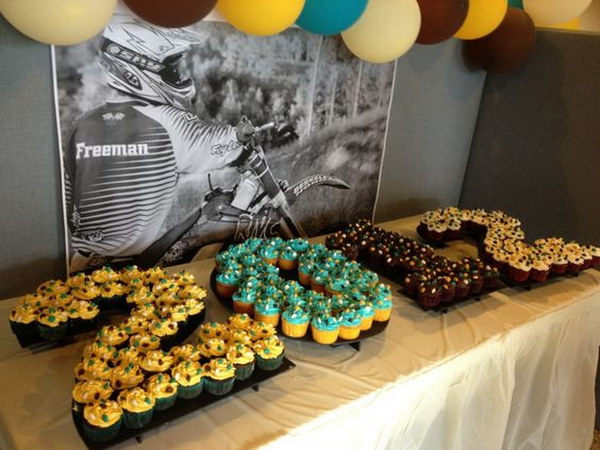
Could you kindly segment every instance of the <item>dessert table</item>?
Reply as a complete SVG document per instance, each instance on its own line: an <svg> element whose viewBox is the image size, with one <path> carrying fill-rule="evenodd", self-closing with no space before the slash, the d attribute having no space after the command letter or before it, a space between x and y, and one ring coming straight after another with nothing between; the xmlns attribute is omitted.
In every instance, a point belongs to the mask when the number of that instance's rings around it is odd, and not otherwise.
<svg viewBox="0 0 600 450"><path fill-rule="evenodd" d="M508 287L450 309L447 314L423 311L411 300L396 292L391 320L384 332L363 342L359 352L347 345L333 348L310 342L285 339L287 356L298 365L295 370L261 385L259 392L248 390L145 434L141 444L131 439L118 448L243 449L260 447L277 449L335 448L378 449L589 449L592 441L595 411L594 386L600 341L600 272L592 269L573 277L549 281L529 290ZM87 338L83 337L73 344L44 350L20 349L6 319L0 326L0 448L45 449L84 448L71 419L70 408L73 370ZM199 283L207 288L214 261L208 259L177 267L192 272ZM381 224L387 229L414 237L418 216ZM209 289L206 320L223 320L230 314ZM454 256L475 255L474 246L457 241L439 252ZM0 301L0 316L7 317L16 300Z"/></svg>

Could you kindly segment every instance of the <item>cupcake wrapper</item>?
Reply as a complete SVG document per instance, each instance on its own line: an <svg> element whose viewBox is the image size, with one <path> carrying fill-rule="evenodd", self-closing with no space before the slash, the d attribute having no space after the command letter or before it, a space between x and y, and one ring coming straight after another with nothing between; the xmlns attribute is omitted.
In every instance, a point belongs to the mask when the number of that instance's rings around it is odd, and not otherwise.
<svg viewBox="0 0 600 450"><path fill-rule="evenodd" d="M65 322L56 327L50 327L40 324L37 325L40 336L44 339L51 341L57 341L63 339L66 335L68 328L68 324L69 323Z"/></svg>
<svg viewBox="0 0 600 450"><path fill-rule="evenodd" d="M273 314L262 314L255 310L254 313L254 317L255 321L273 325L276 328L279 323L280 315L279 313Z"/></svg>
<svg viewBox="0 0 600 450"><path fill-rule="evenodd" d="M190 386L186 386L178 385L178 397L184 399L192 399L198 397L202 392L204 383L201 378L201 381L195 385Z"/></svg>
<svg viewBox="0 0 600 450"><path fill-rule="evenodd" d="M104 297L101 296L91 301L97 304L102 311L106 310L119 309L123 309L127 304L126 300L126 296L122 296Z"/></svg>
<svg viewBox="0 0 600 450"><path fill-rule="evenodd" d="M139 413L133 413L128 411L124 411L123 418L123 422L126 428L133 429L138 429L143 427L148 424L151 420L153 415L153 408L148 411Z"/></svg>
<svg viewBox="0 0 600 450"><path fill-rule="evenodd" d="M216 284L216 290L218 295L228 298L231 298L237 289L237 286L233 285L228 285L217 281Z"/></svg>
<svg viewBox="0 0 600 450"><path fill-rule="evenodd" d="M252 303L234 301L233 304L233 309L235 313L242 314L247 314L251 317L255 316L254 315L254 304Z"/></svg>
<svg viewBox="0 0 600 450"><path fill-rule="evenodd" d="M284 319L281 320L283 334L289 337L296 338L300 338L305 336L308 330L309 323L308 321L304 324L293 324L288 322Z"/></svg>
<svg viewBox="0 0 600 450"><path fill-rule="evenodd" d="M254 371L255 367L255 362L250 363L246 364L240 365L242 364L236 364L235 367L236 371L235 372L235 379L241 381L245 380L249 378L250 378Z"/></svg>
<svg viewBox="0 0 600 450"><path fill-rule="evenodd" d="M15 335L22 336L32 336L38 333L37 323L33 321L28 324L16 322L9 320L11 330Z"/></svg>
<svg viewBox="0 0 600 450"><path fill-rule="evenodd" d="M372 326L373 321L373 317L363 317L361 323L361 331L369 330Z"/></svg>
<svg viewBox="0 0 600 450"><path fill-rule="evenodd" d="M175 393L169 397L160 398L156 398L155 408L154 409L158 411L166 410L174 405L178 395L179 394Z"/></svg>
<svg viewBox="0 0 600 450"><path fill-rule="evenodd" d="M385 322L389 320L391 315L391 308L386 308L388 309L375 309L374 321L379 322Z"/></svg>
<svg viewBox="0 0 600 450"><path fill-rule="evenodd" d="M205 378L205 383L206 391L211 394L219 396L224 395L228 393L232 390L234 385L235 379L233 376L232 378L224 380L214 380L210 378Z"/></svg>
<svg viewBox="0 0 600 450"><path fill-rule="evenodd" d="M279 267L283 270L292 270L296 269L298 265L298 261L296 260L288 260L279 258L278 263Z"/></svg>
<svg viewBox="0 0 600 450"><path fill-rule="evenodd" d="M325 344L325 345L334 343L337 339L339 334L339 328L335 330L318 330L315 326L311 325L311 330L312 336L315 341L320 344Z"/></svg>
<svg viewBox="0 0 600 450"><path fill-rule="evenodd" d="M84 319L79 318L75 319L69 319L69 327L72 332L76 334L84 332L96 330L98 329L97 322L96 318L90 319Z"/></svg>
<svg viewBox="0 0 600 450"><path fill-rule="evenodd" d="M110 440L116 437L119 433L123 420L121 419L109 427L105 428L96 427L91 425L84 420L83 423L83 430L86 437L92 441L97 442L102 442Z"/></svg>
<svg viewBox="0 0 600 450"><path fill-rule="evenodd" d="M356 339L360 336L361 327L360 325L355 327L347 327L342 325L340 328L340 332L339 337L342 339L351 340Z"/></svg>
<svg viewBox="0 0 600 450"><path fill-rule="evenodd" d="M283 359L283 353L276 358L268 359L263 358L256 354L256 362L257 366L260 370L269 371L277 370L281 366Z"/></svg>

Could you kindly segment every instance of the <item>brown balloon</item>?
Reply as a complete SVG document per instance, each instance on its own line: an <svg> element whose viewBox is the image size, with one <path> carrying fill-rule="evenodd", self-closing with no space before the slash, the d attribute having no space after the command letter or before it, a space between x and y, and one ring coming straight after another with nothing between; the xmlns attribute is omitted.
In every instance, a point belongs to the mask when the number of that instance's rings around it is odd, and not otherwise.
<svg viewBox="0 0 600 450"><path fill-rule="evenodd" d="M125 4L129 7L131 11L146 21L159 26L176 28L188 26L198 22L208 15L215 6L217 0L124 0Z"/></svg>
<svg viewBox="0 0 600 450"><path fill-rule="evenodd" d="M525 63L531 54L535 45L535 26L533 21L525 11L517 8L509 8L504 20L494 32L480 39L465 42L464 52L468 61L491 73L500 73L515 69Z"/></svg>
<svg viewBox="0 0 600 450"><path fill-rule="evenodd" d="M452 37L459 29L463 24L467 15L469 4L469 0L417 0L421 11L421 29L416 41L418 43L427 45L434 44L444 41Z"/></svg>

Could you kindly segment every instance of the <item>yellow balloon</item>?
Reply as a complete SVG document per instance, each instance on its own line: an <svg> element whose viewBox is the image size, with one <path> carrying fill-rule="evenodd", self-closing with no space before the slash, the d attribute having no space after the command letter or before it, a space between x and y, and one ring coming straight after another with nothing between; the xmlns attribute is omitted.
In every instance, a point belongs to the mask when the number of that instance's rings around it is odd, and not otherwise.
<svg viewBox="0 0 600 450"><path fill-rule="evenodd" d="M9 23L21 32L31 38L44 43L58 45L73 45L87 40L103 30L112 17L117 5L117 0L0 0L0 11Z"/></svg>
<svg viewBox="0 0 600 450"><path fill-rule="evenodd" d="M358 21L351 27L342 33L342 38L349 49L358 57L369 62L378 63L384 63L392 61L403 55L413 46L420 31L421 21L420 9L416 0L369 0L366 10Z"/></svg>
<svg viewBox="0 0 600 450"><path fill-rule="evenodd" d="M294 24L300 15L304 7L305 0L219 0L217 4L217 9L226 20L237 29L248 34L263 36L278 34Z"/></svg>
<svg viewBox="0 0 600 450"><path fill-rule="evenodd" d="M468 13L464 23L455 35L458 39L469 40L478 39L487 35L494 31L502 22L506 14L508 7L508 0L470 0Z"/></svg>

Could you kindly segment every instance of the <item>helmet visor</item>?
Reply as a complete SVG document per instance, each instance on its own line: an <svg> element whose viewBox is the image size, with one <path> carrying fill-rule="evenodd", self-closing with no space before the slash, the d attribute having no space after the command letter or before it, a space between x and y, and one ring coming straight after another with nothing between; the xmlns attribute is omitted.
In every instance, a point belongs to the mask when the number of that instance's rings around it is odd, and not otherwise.
<svg viewBox="0 0 600 450"><path fill-rule="evenodd" d="M164 82L173 87L178 88L184 88L190 86L192 83L192 77L190 68L186 58L186 54L182 53L181 54L170 56L163 61L164 68L158 72L158 74Z"/></svg>

